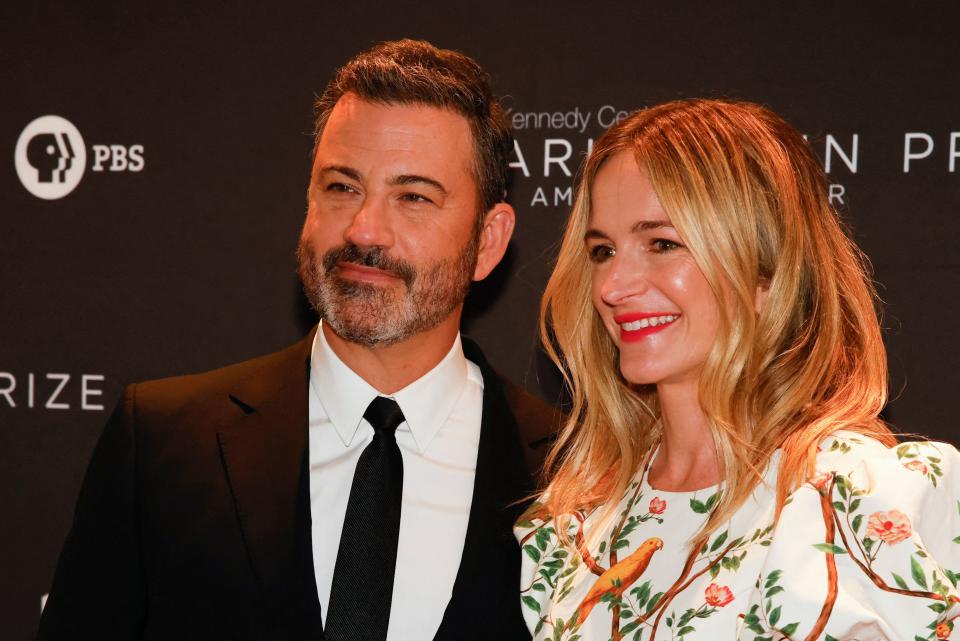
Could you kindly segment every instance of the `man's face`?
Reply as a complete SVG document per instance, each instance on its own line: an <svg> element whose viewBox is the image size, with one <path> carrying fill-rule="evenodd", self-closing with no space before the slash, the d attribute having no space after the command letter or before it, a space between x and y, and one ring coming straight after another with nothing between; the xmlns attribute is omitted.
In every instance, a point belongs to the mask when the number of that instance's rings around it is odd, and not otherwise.
<svg viewBox="0 0 960 641"><path fill-rule="evenodd" d="M365 101L346 93L334 107L318 144L308 194L308 211L299 246L299 271L307 296L326 323L340 338L371 347L395 344L441 323L461 306L477 264L477 188L472 169L473 153L472 134L465 118L451 111L420 105L386 105Z"/></svg>

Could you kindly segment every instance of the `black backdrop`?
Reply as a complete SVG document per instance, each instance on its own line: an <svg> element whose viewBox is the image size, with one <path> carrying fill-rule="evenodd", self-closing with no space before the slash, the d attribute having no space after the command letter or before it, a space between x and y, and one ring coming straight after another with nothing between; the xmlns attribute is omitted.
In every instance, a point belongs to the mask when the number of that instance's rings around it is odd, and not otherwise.
<svg viewBox="0 0 960 641"><path fill-rule="evenodd" d="M890 354L892 399L885 416L901 429L957 441L952 411L960 378L955 320L960 314L960 262L956 250L960 151L958 10L921 4L839 6L811 3L785 13L772 3L545 2L297 2L259 6L214 2L131 7L127 2L41 3L0 9L0 147L6 155L0 181L0 639L27 639L33 633L91 447L125 383L207 369L280 348L301 336L313 321L300 296L293 251L304 211L310 147L311 103L337 65L378 40L417 36L471 54L490 71L520 127L512 199L519 213L518 230L505 266L472 296L466 327L505 374L551 400L557 398L556 377L535 350L536 307L565 216L572 178L591 140L623 110L688 96L739 97L766 103L804 131L829 168L838 204L873 263L885 306L884 329ZM70 194L55 200L37 198L18 178L15 149L28 123L52 113L75 125L88 155L81 181ZM67 174L78 176L79 158Z"/></svg>

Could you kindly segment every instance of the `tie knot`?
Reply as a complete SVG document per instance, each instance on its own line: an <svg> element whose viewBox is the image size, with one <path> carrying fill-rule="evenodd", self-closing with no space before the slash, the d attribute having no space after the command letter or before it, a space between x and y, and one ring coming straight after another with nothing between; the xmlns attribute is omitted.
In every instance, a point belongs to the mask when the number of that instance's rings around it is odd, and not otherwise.
<svg viewBox="0 0 960 641"><path fill-rule="evenodd" d="M396 429L405 419L405 418L398 404L392 399L380 396L377 396L369 405L364 413L364 417L371 425L377 433L384 432L393 435Z"/></svg>

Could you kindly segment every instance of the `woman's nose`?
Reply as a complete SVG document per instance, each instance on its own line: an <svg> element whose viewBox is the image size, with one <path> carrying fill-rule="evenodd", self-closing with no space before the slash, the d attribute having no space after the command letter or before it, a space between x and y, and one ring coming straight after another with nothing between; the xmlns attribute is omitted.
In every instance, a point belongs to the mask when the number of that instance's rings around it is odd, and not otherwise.
<svg viewBox="0 0 960 641"><path fill-rule="evenodd" d="M610 306L617 306L630 297L644 293L649 287L647 268L642 259L629 260L615 255L608 263L608 269L601 279L599 285L601 301Z"/></svg>

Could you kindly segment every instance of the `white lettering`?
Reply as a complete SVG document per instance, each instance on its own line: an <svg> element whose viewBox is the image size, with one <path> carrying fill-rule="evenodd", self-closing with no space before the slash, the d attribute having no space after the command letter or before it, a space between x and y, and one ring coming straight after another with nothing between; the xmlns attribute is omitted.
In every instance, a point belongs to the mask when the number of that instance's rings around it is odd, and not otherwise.
<svg viewBox="0 0 960 641"><path fill-rule="evenodd" d="M34 398L35 382L35 378L33 373L28 373L28 408L34 408Z"/></svg>
<svg viewBox="0 0 960 641"><path fill-rule="evenodd" d="M564 139L549 138L545 140L544 155L544 177L550 177L550 166L554 164L558 165L563 172L568 177L572 175L565 162L572 156L573 151L570 142ZM556 146L564 147L565 153L561 156L551 156L551 149Z"/></svg>
<svg viewBox="0 0 960 641"><path fill-rule="evenodd" d="M103 393L102 389L97 389L89 387L89 383L95 381L101 382L105 379L103 375L88 375L86 374L81 376L81 410L103 410L104 406L100 404L90 403L88 401L90 396L98 396L102 397Z"/></svg>
<svg viewBox="0 0 960 641"><path fill-rule="evenodd" d="M628 115L628 112L621 110L619 111L611 105L605 105L598 110L597 115L597 122L602 128L607 128L620 121Z"/></svg>
<svg viewBox="0 0 960 641"><path fill-rule="evenodd" d="M519 168L522 170L524 177L530 177L530 173L526 162L523 155L518 141L514 138L514 151L517 157L517 161L509 163L509 168Z"/></svg>
<svg viewBox="0 0 960 641"><path fill-rule="evenodd" d="M832 205L837 204L841 205L845 204L844 198L845 192L845 187L841 184L829 184L829 203Z"/></svg>
<svg viewBox="0 0 960 641"><path fill-rule="evenodd" d="M127 169L132 172L137 172L142 171L145 165L144 156L144 146L140 144L136 144L129 147L128 153L129 163Z"/></svg>
<svg viewBox="0 0 960 641"><path fill-rule="evenodd" d="M126 148L121 145L116 144L110 145L111 159L111 163L108 170L112 172L117 172L125 170L127 166L127 162L126 158L127 152Z"/></svg>
<svg viewBox="0 0 960 641"><path fill-rule="evenodd" d="M554 206L558 206L561 204L572 205L572 185L565 188L567 189L561 190L559 186L554 188Z"/></svg>
<svg viewBox="0 0 960 641"><path fill-rule="evenodd" d="M840 159L847 167L851 173L857 174L858 158L859 134L852 134L852 154L848 156L833 136L829 134L826 137L825 170L827 174L831 173L833 152L836 152Z"/></svg>
<svg viewBox="0 0 960 641"><path fill-rule="evenodd" d="M950 138L950 150L948 167L948 171L953 174L956 170L956 160L960 155L960 150L958 150L958 142L960 142L960 132L952 132Z"/></svg>
<svg viewBox="0 0 960 641"><path fill-rule="evenodd" d="M908 173L910 170L910 164L911 160L916 160L925 158L931 155L934 146L934 142L932 137L926 133L914 132L905 134L904 141L903 173ZM912 152L912 142L915 140L924 140L926 143L926 147L923 151L917 152Z"/></svg>
<svg viewBox="0 0 960 641"><path fill-rule="evenodd" d="M48 373L45 377L49 380L59 380L60 383L47 400L45 406L46 409L70 409L69 403L57 403L56 400L63 389L66 386L70 379L70 374L52 373Z"/></svg>
<svg viewBox="0 0 960 641"><path fill-rule="evenodd" d="M110 148L106 145L96 144L92 146L94 154L94 163L91 170L98 172L103 171L103 163L110 158Z"/></svg>
<svg viewBox="0 0 960 641"><path fill-rule="evenodd" d="M536 191L533 198L531 202L531 206L536 206L538 203L547 206L548 202L542 187L537 187Z"/></svg>
<svg viewBox="0 0 960 641"><path fill-rule="evenodd" d="M5 372L0 372L0 379L6 378L10 386L0 390L0 396L4 396L7 400L9 406L13 408L16 407L12 394L16 387L16 379L12 374Z"/></svg>

